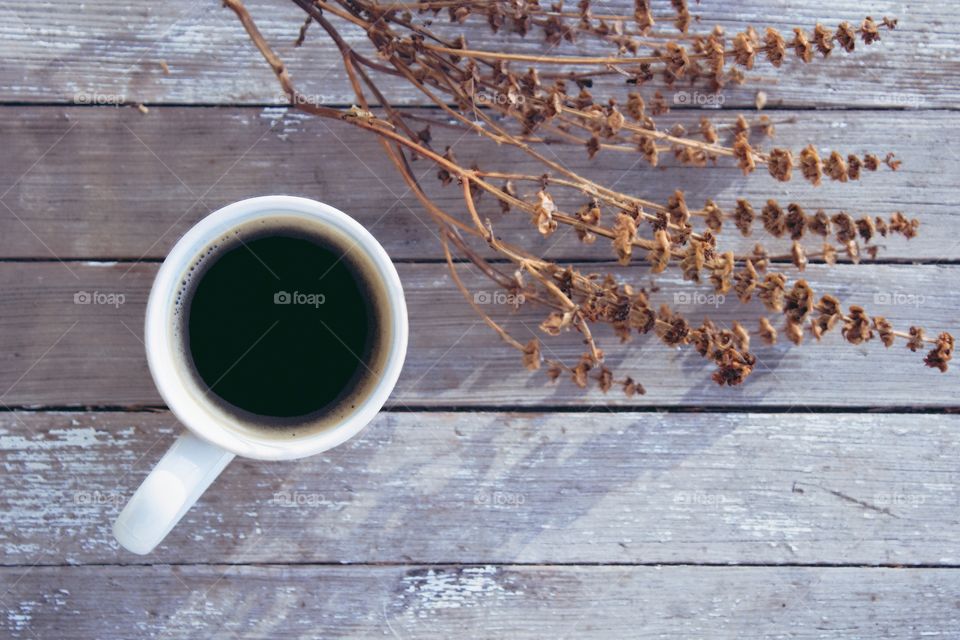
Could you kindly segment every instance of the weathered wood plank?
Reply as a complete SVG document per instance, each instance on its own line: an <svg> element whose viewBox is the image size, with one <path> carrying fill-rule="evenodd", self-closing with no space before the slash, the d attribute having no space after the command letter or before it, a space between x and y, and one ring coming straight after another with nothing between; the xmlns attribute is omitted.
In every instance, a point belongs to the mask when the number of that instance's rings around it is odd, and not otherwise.
<svg viewBox="0 0 960 640"><path fill-rule="evenodd" d="M954 571L897 569L622 567L278 567L220 566L196 567L145 567L35 568L20 578L20 569L2 569L5 582L19 579L4 599L9 613L0 623L10 638L128 638L132 635L169 638L317 638L449 637L518 638L785 638L820 639L826 637L851 638L955 637L960 628L956 606L960 591Z"/></svg>
<svg viewBox="0 0 960 640"><path fill-rule="evenodd" d="M62 4L46 1L3 6L0 23L2 59L18 61L0 68L0 101L122 101L160 103L276 103L283 100L276 81L232 14L215 3L185 0L141 6L110 0L82 4L64 12ZM828 5L781 0L746 0L734 3L709 0L692 7L707 31L716 23L733 32L749 24L777 27L787 32L798 25L810 29L818 20L834 28L842 19L858 24L865 14L899 16L900 27L881 42L849 57L838 53L829 61L804 65L790 61L780 72L764 63L753 73L757 80L727 93L727 104L752 104L757 89L767 90L773 104L797 105L900 106L955 107L960 99L960 74L958 70L957 7L950 3L903 3L892 0L874 0L867 4L853 0L839 0ZM262 31L286 60L303 93L324 101L351 104L354 100L334 45L317 29L301 49L292 48L303 14L291 3L256 1L247 2ZM492 36L481 16L464 27L473 47L503 50L505 37L516 43L516 36ZM401 81L386 77L382 84L397 103L424 104L425 99ZM578 45L560 50L571 54L610 53L610 47L588 46L583 39ZM632 13L632 3L627 0L603 2L603 13ZM371 49L359 29L344 29L347 40L365 52ZM542 39L531 36L513 49L543 53ZM669 15L668 1L653 2L658 14Z"/></svg>
<svg viewBox="0 0 960 640"><path fill-rule="evenodd" d="M929 415L609 413L597 410L569 414L441 413L384 413L355 440L315 458L280 463L236 460L149 559L151 563L248 563L271 562L610 563L960 565L957 456L960 415ZM139 558L119 549L109 530L117 513L180 429L170 413L0 413L0 457L5 479L0 506L0 564L34 565L141 562Z"/></svg>
<svg viewBox="0 0 960 640"><path fill-rule="evenodd" d="M607 364L621 375L630 375L647 386L649 394L628 399L619 393L581 392L565 379L552 386L543 372L529 372L521 367L519 356L484 325L454 287L444 264L401 264L399 268L409 307L412 330L406 366L391 401L392 406L541 406L545 405L702 406L852 407L957 406L956 370L943 374L922 365L922 354L909 352L901 343L887 350L876 340L854 348L835 333L798 348L790 344L754 345L759 362L747 385L721 388L709 381L712 368L694 351L668 348L653 336L643 336L622 347L604 326L595 333L607 351ZM0 264L0 399L8 406L126 406L161 403L149 377L141 341L145 302L157 264L36 262ZM837 295L846 304L860 304L903 328L921 322L931 331L957 331L958 313L955 285L960 266L842 265L832 268L812 264L804 274L816 291ZM462 275L491 313L524 342L536 334L545 338L544 356L575 365L583 348L575 332L551 340L536 329L545 314L524 307L518 314L491 290L488 281L461 266ZM706 315L723 324L739 318L753 326L762 309L757 301L745 307L734 297L712 298L709 286L694 288L674 275L656 279L661 290L652 295L653 303L668 302L696 323ZM649 270L642 265L614 272L639 286L649 284ZM74 304L77 292L123 295L123 299L98 296L99 304ZM587 271L610 271L610 265L594 264Z"/></svg>
<svg viewBox="0 0 960 640"><path fill-rule="evenodd" d="M373 137L346 124L331 123L286 110L158 108L143 116L131 109L44 108L0 108L0 134L8 149L0 165L0 186L7 209L0 207L0 257L121 258L161 258L184 231L211 210L242 198L269 193L290 193L324 200L360 219L398 260L443 257L426 212L405 187ZM749 198L759 210L767 198L799 202L808 209L887 215L899 209L922 220L920 236L911 241L892 239L883 243L882 258L953 259L960 257L955 204L959 196L960 156L934 150L936 140L946 149L960 147L960 132L951 113L924 111L906 117L897 112L776 112L769 115L778 122L776 144L798 150L814 139L822 149L856 153L896 151L905 164L900 171L866 174L861 184L809 186L800 179L779 184L762 171L747 180L727 161L721 167L652 169L632 155L605 152L592 162L578 147L555 147L558 159L570 168L630 193L662 202L677 188L682 188L693 207L712 197L723 207L732 207L739 196ZM481 201L483 213L491 217L499 233L544 254L563 259L609 258L612 254L608 241L585 247L569 229L542 239L525 215L502 215L494 201ZM462 164L541 175L543 169L520 154L499 150L500 163L490 163L491 145L477 138L435 128L438 149L452 143ZM431 167L421 160L424 187L451 213L465 216L459 188L441 188ZM748 253L763 233L744 239L731 224L721 238L723 247ZM694 128L704 110L668 117L664 123L683 122ZM769 248L778 252L788 248L787 240L773 240ZM559 200L573 210L583 203L577 197ZM728 114L718 124L733 121Z"/></svg>

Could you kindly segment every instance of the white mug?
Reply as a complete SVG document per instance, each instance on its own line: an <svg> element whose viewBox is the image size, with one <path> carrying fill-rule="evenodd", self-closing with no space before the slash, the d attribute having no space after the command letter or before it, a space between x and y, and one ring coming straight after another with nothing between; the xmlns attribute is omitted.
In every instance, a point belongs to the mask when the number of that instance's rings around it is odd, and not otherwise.
<svg viewBox="0 0 960 640"><path fill-rule="evenodd" d="M182 433L137 490L118 517L112 530L120 545L137 554L147 554L157 546L236 455L261 460L293 459L317 454L338 445L357 434L375 417L394 388L404 361L408 338L407 312L400 280L385 250L363 226L339 210L316 201L292 196L264 196L233 203L211 214L190 229L175 245L157 273L146 308L145 341L149 370L165 403L187 430ZM278 438L239 429L224 412L200 393L174 355L182 338L175 334L172 318L178 292L191 265L214 242L251 221L279 216L294 217L339 233L351 244L351 250L364 252L386 294L387 314L392 333L381 376L361 403L336 424L322 430L290 438Z"/></svg>

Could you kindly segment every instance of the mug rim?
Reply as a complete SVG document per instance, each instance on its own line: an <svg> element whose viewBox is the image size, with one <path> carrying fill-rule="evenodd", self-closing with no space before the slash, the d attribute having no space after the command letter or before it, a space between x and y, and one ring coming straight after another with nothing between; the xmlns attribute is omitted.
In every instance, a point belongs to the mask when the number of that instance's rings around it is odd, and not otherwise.
<svg viewBox="0 0 960 640"><path fill-rule="evenodd" d="M376 416L394 388L405 360L408 338L407 311L402 286L396 269L385 250L367 229L347 214L325 203L297 196L271 195L245 199L225 206L209 214L189 229L173 246L156 275L148 298L145 325L145 345L149 370L159 392L170 410L184 426L201 438L243 457L268 460L293 459L316 454L337 446L357 434ZM387 295L392 336L382 375L360 406L335 425L310 434L289 439L256 436L231 428L224 416L213 411L212 403L200 402L191 391L184 372L180 372L173 350L174 331L169 314L184 276L192 263L209 244L237 227L256 219L293 215L329 226L345 234L363 250L376 269Z"/></svg>

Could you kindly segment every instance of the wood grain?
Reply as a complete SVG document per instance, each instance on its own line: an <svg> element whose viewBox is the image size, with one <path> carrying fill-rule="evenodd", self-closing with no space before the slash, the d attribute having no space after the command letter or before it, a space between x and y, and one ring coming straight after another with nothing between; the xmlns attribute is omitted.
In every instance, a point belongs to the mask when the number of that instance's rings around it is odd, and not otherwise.
<svg viewBox="0 0 960 640"><path fill-rule="evenodd" d="M235 460L148 560L152 563L532 563L709 564L960 565L960 535L957 415L608 413L598 408L574 413L384 413L351 442L316 457L286 463ZM141 562L145 559L119 549L109 529L120 509L181 429L170 413L0 413L0 462L6 473L0 498L0 565L35 565Z"/></svg>
<svg viewBox="0 0 960 640"><path fill-rule="evenodd" d="M154 108L145 116L130 108L0 107L0 135L9 149L0 163L0 201L10 209L0 207L0 258L162 258L180 235L210 211L243 198L272 193L302 195L327 202L351 214L373 232L396 260L437 259L443 257L428 214L408 191L373 136L342 123L331 123L286 109L230 108ZM960 256L955 207L960 157L948 149L960 147L960 132L951 113L926 111L909 115L890 111L814 112L770 112L777 125L776 144L797 150L814 140L826 156L830 149L856 153L896 151L905 164L899 172L867 173L861 183L829 184L814 189L798 178L789 183L777 183L763 170L747 179L727 161L706 169L675 167L651 169L637 156L610 152L590 161L581 147L551 146L563 165L629 193L664 202L674 189L683 188L691 205L699 206L709 197L728 209L742 196L753 202L759 211L768 198L800 203L811 213L817 209L887 216L898 209L922 221L919 238L881 240L881 259L957 260ZM567 229L542 239L526 215L500 213L495 202L481 201L482 214L491 218L497 232L539 253L559 259L610 259L613 254L608 242L585 246ZM434 127L437 147L452 145L459 160L467 166L477 162L484 168L541 174L544 169L519 154L498 150L499 163L490 162L491 145L476 137ZM426 189L452 214L466 218L459 188L441 188L431 164L416 164ZM663 119L666 125L682 121L692 128L705 113L719 125L733 121L733 114L692 110ZM764 233L744 239L730 224L721 238L722 246L748 253ZM579 197L557 197L571 211L583 204ZM770 251L787 252L787 240L770 240ZM933 140L940 140L947 152L933 153ZM417 110L416 115L437 116L435 111Z"/></svg>
<svg viewBox="0 0 960 640"><path fill-rule="evenodd" d="M141 6L113 0L81 4L66 11L61 3L45 1L3 6L0 26L2 58L19 61L0 68L0 100L20 102L103 102L224 104L285 102L274 77L248 39L234 16L217 3L182 0ZM960 74L956 25L960 10L952 3L904 3L891 0L872 0L867 6L856 0L836 0L828 5L777 0L744 0L734 3L709 0L691 8L707 32L717 23L732 34L748 25L777 27L789 34L793 27L812 28L818 21L835 28L842 19L858 24L866 14L899 16L900 27L877 44L857 51L852 57L836 52L830 60L805 65L791 60L780 71L760 62L749 85L726 92L726 105L753 105L757 90L766 90L773 105L802 106L825 105L867 107L956 107L960 98ZM304 15L293 4L252 0L247 3L262 32L284 58L304 94L322 102L348 104L355 102L334 45L317 29L310 34L303 48L292 47ZM532 35L518 46L516 36L490 34L482 17L467 23L471 46L503 51L508 37L511 49L542 53L545 49L541 38ZM381 84L397 104L425 104L425 99L403 82L387 77ZM611 53L609 47L581 43L560 49L566 54ZM363 33L353 28L343 30L349 42L365 52L371 51ZM603 12L632 14L632 3L627 0L603 2ZM669 19L669 2L655 1L655 13Z"/></svg>
<svg viewBox="0 0 960 640"><path fill-rule="evenodd" d="M11 612L0 623L10 638L119 638L132 636L174 638L384 638L457 637L512 638L801 638L856 638L953 637L960 629L956 609L960 592L953 571L888 569L627 567L360 567L236 566L222 565L195 567L86 567L65 571L38 568L20 579L5 597ZM2 569L4 582L16 580L20 570Z"/></svg>
<svg viewBox="0 0 960 640"><path fill-rule="evenodd" d="M444 264L400 264L412 329L406 365L389 404L394 407L419 406L769 406L797 410L813 407L957 407L955 369L943 374L923 366L922 354L909 352L901 343L887 350L876 340L854 348L835 333L798 348L790 344L754 345L759 364L746 385L722 388L709 381L713 369L694 351L670 348L648 335L623 346L604 328L598 328L597 337L606 348L608 366L647 385L649 394L628 399L618 392L582 392L566 380L550 385L543 372L527 372L518 355L483 324L453 285ZM157 264L28 262L0 264L0 400L8 406L133 406L161 404L147 370L141 334L146 300ZM924 321L929 331L958 330L958 298L952 294L960 266L811 265L804 274L816 291L834 293L846 304L861 304L902 328ZM480 302L522 340L544 336L544 356L575 365L583 349L576 332L550 339L536 328L545 315L526 305L517 313L476 273L461 266L462 275ZM705 316L725 325L739 318L753 325L762 309L756 301L744 307L735 297L714 298L708 285L692 289L677 276L658 279L660 290L651 296L654 303L667 302L698 324ZM586 271L611 272L641 287L649 281L645 265L624 269L594 263ZM100 304L75 304L75 294L99 294Z"/></svg>

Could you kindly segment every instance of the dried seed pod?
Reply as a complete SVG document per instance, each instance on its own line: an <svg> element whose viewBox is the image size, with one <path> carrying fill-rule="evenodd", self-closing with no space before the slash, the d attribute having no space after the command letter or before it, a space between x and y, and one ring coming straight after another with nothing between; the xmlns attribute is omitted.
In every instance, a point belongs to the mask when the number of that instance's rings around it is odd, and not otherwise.
<svg viewBox="0 0 960 640"><path fill-rule="evenodd" d="M812 144L804 148L800 154L800 163L801 171L805 179L815 186L819 186L821 182L823 167L820 157Z"/></svg>
<svg viewBox="0 0 960 640"><path fill-rule="evenodd" d="M836 249L832 245L828 243L824 243L822 249L822 256L825 263L829 265L835 265L837 261L837 256Z"/></svg>
<svg viewBox="0 0 960 640"><path fill-rule="evenodd" d="M860 344L868 340L872 339L873 335L870 319L863 308L856 305L852 305L849 310L848 316L844 319L844 325L841 333L847 341L853 344Z"/></svg>
<svg viewBox="0 0 960 640"><path fill-rule="evenodd" d="M847 22L843 22L839 25L835 35L835 39L845 51L850 52L854 51L856 44L855 32L852 26Z"/></svg>
<svg viewBox="0 0 960 640"><path fill-rule="evenodd" d="M769 153L768 166L769 173L776 179L780 181L789 181L792 175L793 159L791 152L789 150L780 148L775 148Z"/></svg>
<svg viewBox="0 0 960 640"><path fill-rule="evenodd" d="M801 346L803 339L803 328L801 324L788 319L785 326L785 333L788 339L796 345Z"/></svg>
<svg viewBox="0 0 960 640"><path fill-rule="evenodd" d="M775 67L780 67L786 55L786 42L780 33L775 29L767 27L765 33L763 50L771 64Z"/></svg>
<svg viewBox="0 0 960 640"><path fill-rule="evenodd" d="M736 35L733 40L733 52L735 63L747 69L752 69L754 65L756 53L754 42L745 31Z"/></svg>
<svg viewBox="0 0 960 640"><path fill-rule="evenodd" d="M777 340L777 331L766 317L761 317L759 320L759 334L766 344L771 345L776 344Z"/></svg>
<svg viewBox="0 0 960 640"><path fill-rule="evenodd" d="M834 34L830 29L818 23L815 25L814 32L814 42L817 49L822 55L824 58L828 57L833 49Z"/></svg>
<svg viewBox="0 0 960 640"><path fill-rule="evenodd" d="M922 328L915 326L911 326L909 330L909 335L910 337L906 345L913 353L920 349L924 348L925 342L925 336Z"/></svg>
<svg viewBox="0 0 960 640"><path fill-rule="evenodd" d="M801 279L796 281L790 292L785 296L783 312L789 320L798 324L802 323L809 312L813 310L814 304L814 297L813 290L806 281Z"/></svg>
<svg viewBox="0 0 960 640"><path fill-rule="evenodd" d="M833 151L824 164L824 169L827 175L832 179L836 181L845 182L848 180L848 168L846 163L841 155L837 151Z"/></svg>
<svg viewBox="0 0 960 640"><path fill-rule="evenodd" d="M718 142L719 137L715 128L711 122L705 117L701 117L700 122L700 133L708 143L713 144Z"/></svg>
<svg viewBox="0 0 960 640"><path fill-rule="evenodd" d="M618 213L616 219L613 229L614 233L613 246L621 265L628 265L632 256L633 242L636 237L637 228L635 218L623 213Z"/></svg>
<svg viewBox="0 0 960 640"><path fill-rule="evenodd" d="M872 18L868 16L863 21L859 30L862 40L867 46L879 40L880 40L879 28Z"/></svg>
<svg viewBox="0 0 960 640"><path fill-rule="evenodd" d="M684 279L696 282L700 282L700 271L704 268L705 258L703 243L698 241L694 241L688 244L686 253L680 263Z"/></svg>
<svg viewBox="0 0 960 640"><path fill-rule="evenodd" d="M736 226L744 237L750 236L752 229L752 225L755 218L754 210L748 201L744 199L738 199L736 205L734 213L734 218Z"/></svg>
<svg viewBox="0 0 960 640"><path fill-rule="evenodd" d="M792 244L791 251L792 261L799 271L803 272L805 269L808 263L803 247L799 242L795 241Z"/></svg>
<svg viewBox="0 0 960 640"><path fill-rule="evenodd" d="M734 321L731 326L731 331L736 348L741 351L748 351L750 346L750 334L740 322Z"/></svg>
<svg viewBox="0 0 960 640"><path fill-rule="evenodd" d="M863 163L861 159L855 154L849 154L847 157L847 175L850 180L859 180L861 176L861 170Z"/></svg>
<svg viewBox="0 0 960 640"><path fill-rule="evenodd" d="M813 58L813 47L805 32L799 28L794 28L794 38L792 42L796 56L804 62L807 63L811 62Z"/></svg>
<svg viewBox="0 0 960 640"><path fill-rule="evenodd" d="M806 213L800 205L795 203L789 203L787 209L786 222L786 226L792 240L797 240L803 237L807 222Z"/></svg>
<svg viewBox="0 0 960 640"><path fill-rule="evenodd" d="M719 208L713 200L708 199L705 204L703 209L706 226L714 232L718 233L722 231L723 221L723 211Z"/></svg>
<svg viewBox="0 0 960 640"><path fill-rule="evenodd" d="M811 232L824 237L830 236L831 231L831 225L829 216L820 208L807 222L807 227Z"/></svg>
<svg viewBox="0 0 960 640"><path fill-rule="evenodd" d="M593 366L592 357L588 354L584 354L577 365L571 370L571 379L579 388L584 389L588 386L588 375Z"/></svg>
<svg viewBox="0 0 960 640"><path fill-rule="evenodd" d="M938 337L934 347L926 356L924 360L925 364L929 367L939 369L942 373L947 371L949 362L952 358L952 353L954 346L954 337L948 333L941 333Z"/></svg>
<svg viewBox="0 0 960 640"><path fill-rule="evenodd" d="M711 268L711 274L710 279L717 293L725 294L729 291L732 285L732 277L734 272L735 258L733 252L727 252L716 257L714 263Z"/></svg>
<svg viewBox="0 0 960 640"><path fill-rule="evenodd" d="M873 324L879 335L881 340L885 347L891 347L895 341L895 336L892 325L883 317L879 316L873 316Z"/></svg>
<svg viewBox="0 0 960 640"><path fill-rule="evenodd" d="M856 221L857 230L860 236L864 241L865 243L869 243L875 236L877 232L877 228L873 218L870 216L863 216Z"/></svg>
<svg viewBox="0 0 960 640"><path fill-rule="evenodd" d="M758 287L760 291L758 295L766 308L771 311L782 311L784 303L786 279L782 274L776 273L769 273Z"/></svg>
<svg viewBox="0 0 960 640"><path fill-rule="evenodd" d="M735 274L735 278L736 282L735 289L739 299L744 303L749 302L755 289L759 281L759 276L754 266L752 260L745 260L744 268Z"/></svg>
<svg viewBox="0 0 960 640"><path fill-rule="evenodd" d="M775 237L781 237L785 232L787 227L785 214L783 210L774 199L768 200L761 213L763 224L768 233Z"/></svg>
<svg viewBox="0 0 960 640"><path fill-rule="evenodd" d="M638 147L645 159L651 166L656 167L658 164L659 151L653 138L648 136L638 135L637 139L638 143Z"/></svg>
<svg viewBox="0 0 960 640"><path fill-rule="evenodd" d="M690 214L685 201L685 196L683 191L677 190L668 197L666 207L669 213L671 222L677 225L681 225L686 224L689 220Z"/></svg>
<svg viewBox="0 0 960 640"><path fill-rule="evenodd" d="M552 198L547 192L540 190L537 194L537 202L534 207L533 218L538 230L542 235L547 236L554 232L557 228L558 224L553 216L558 211Z"/></svg>
<svg viewBox="0 0 960 640"><path fill-rule="evenodd" d="M756 167L754 157L754 152L745 135L738 135L733 145L733 153L738 162L738 166L742 171L744 175L748 175L754 171Z"/></svg>
<svg viewBox="0 0 960 640"><path fill-rule="evenodd" d="M597 375L598 387L603 393L607 393L612 388L613 382L613 375L612 371L603 365Z"/></svg>
<svg viewBox="0 0 960 640"><path fill-rule="evenodd" d="M533 338L525 345L522 353L523 355L523 361L525 368L532 371L540 369L542 359L540 349L539 339Z"/></svg>
<svg viewBox="0 0 960 640"><path fill-rule="evenodd" d="M668 234L663 230L657 230L654 235L655 246L648 252L647 259L651 265L651 271L654 273L660 273L664 271L669 263L671 246Z"/></svg>
<svg viewBox="0 0 960 640"><path fill-rule="evenodd" d="M632 397L637 394L641 395L645 395L646 392L642 384L635 382L632 378L628 377L623 381L622 386L624 393L627 397Z"/></svg>

